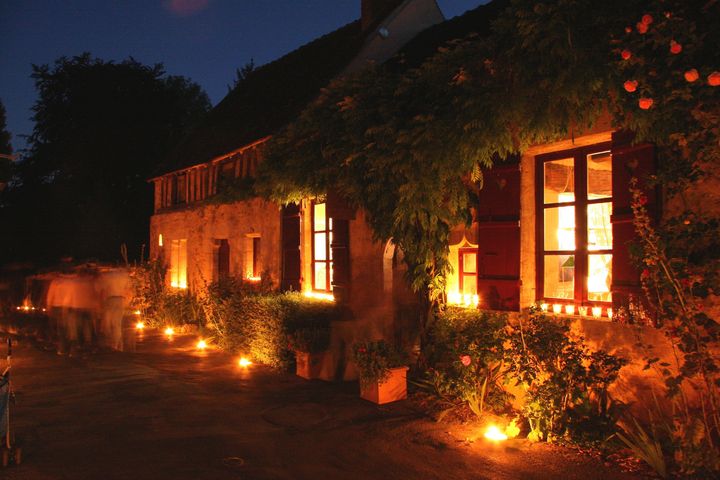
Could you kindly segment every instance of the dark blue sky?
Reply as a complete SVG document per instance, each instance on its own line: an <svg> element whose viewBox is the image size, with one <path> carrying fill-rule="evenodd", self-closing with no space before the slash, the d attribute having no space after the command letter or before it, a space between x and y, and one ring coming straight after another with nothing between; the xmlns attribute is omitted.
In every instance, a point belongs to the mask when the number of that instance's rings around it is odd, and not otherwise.
<svg viewBox="0 0 720 480"><path fill-rule="evenodd" d="M36 99L34 85L30 77L31 64L51 64L60 56L74 56L86 51L106 60L121 60L130 56L145 64L163 63L168 73L186 76L202 85L214 105L225 95L235 76L235 69L254 59L256 65L267 63L311 40L359 17L361 0L1 0L0 5L0 97L7 109L8 123L15 149L22 148L25 142L18 136L32 132L31 109ZM482 0L437 0L446 18L451 18L486 1Z"/></svg>

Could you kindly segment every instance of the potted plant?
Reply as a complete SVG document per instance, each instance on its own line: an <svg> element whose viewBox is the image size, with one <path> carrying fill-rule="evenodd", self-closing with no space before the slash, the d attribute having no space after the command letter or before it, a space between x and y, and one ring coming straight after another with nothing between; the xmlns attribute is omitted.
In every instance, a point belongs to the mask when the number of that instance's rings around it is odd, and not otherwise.
<svg viewBox="0 0 720 480"><path fill-rule="evenodd" d="M296 359L296 374L301 377L307 379L315 379L320 378L325 352L328 348L330 341L330 329L326 326L311 326L299 328L290 335L290 346L295 351Z"/></svg>
<svg viewBox="0 0 720 480"><path fill-rule="evenodd" d="M407 398L407 360L404 354L383 340L362 342L355 344L353 348L354 358L359 371L360 394L361 398L379 404L389 403Z"/></svg>

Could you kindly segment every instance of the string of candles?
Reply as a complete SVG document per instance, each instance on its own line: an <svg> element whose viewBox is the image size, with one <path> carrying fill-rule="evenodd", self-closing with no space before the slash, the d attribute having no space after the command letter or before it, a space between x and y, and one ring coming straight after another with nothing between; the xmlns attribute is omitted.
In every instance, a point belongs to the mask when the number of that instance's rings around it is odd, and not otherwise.
<svg viewBox="0 0 720 480"><path fill-rule="evenodd" d="M541 312L548 313L552 307L552 312L556 315L566 314L567 315L576 315L576 309L579 316L599 319L603 317L603 311L604 309L608 319L613 319L613 309L609 307L594 306L590 307L586 306L577 306L570 304L557 304L540 303Z"/></svg>

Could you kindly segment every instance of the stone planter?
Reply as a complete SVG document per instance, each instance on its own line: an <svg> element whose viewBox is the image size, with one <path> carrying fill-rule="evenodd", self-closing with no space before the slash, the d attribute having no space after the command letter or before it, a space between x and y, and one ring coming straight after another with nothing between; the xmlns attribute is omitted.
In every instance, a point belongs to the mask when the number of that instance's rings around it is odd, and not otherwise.
<svg viewBox="0 0 720 480"><path fill-rule="evenodd" d="M321 378L321 372L322 370L325 352L311 353L297 351L295 352L296 358L296 375L308 380Z"/></svg>
<svg viewBox="0 0 720 480"><path fill-rule="evenodd" d="M360 382L360 396L364 399L379 404L384 404L405 399L407 398L407 366L403 366L390 369L389 377L381 384L377 382L372 382L368 384L364 382Z"/></svg>

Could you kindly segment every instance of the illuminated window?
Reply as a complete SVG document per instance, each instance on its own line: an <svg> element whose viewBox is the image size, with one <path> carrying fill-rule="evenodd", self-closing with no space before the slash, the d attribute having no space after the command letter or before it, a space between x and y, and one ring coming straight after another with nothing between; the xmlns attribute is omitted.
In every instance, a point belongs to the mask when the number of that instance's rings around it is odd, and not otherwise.
<svg viewBox="0 0 720 480"><path fill-rule="evenodd" d="M477 248L461 248L459 251L459 291L461 295L473 295L477 294Z"/></svg>
<svg viewBox="0 0 720 480"><path fill-rule="evenodd" d="M172 287L184 289L187 288L187 239L171 240L170 271L170 282Z"/></svg>
<svg viewBox="0 0 720 480"><path fill-rule="evenodd" d="M261 237L257 234L247 234L245 240L245 275L247 279L254 280L260 280L261 276L261 259L260 254L261 250Z"/></svg>
<svg viewBox="0 0 720 480"><path fill-rule="evenodd" d="M542 298L571 300L578 303L591 302L611 302L612 228L611 222L612 206L612 162L608 144L538 156L538 185L542 187L538 192L538 287Z"/></svg>
<svg viewBox="0 0 720 480"><path fill-rule="evenodd" d="M312 265L313 281L312 279L313 290L322 291L332 291L332 251L330 247L332 240L332 219L327 217L326 208L326 203L312 203Z"/></svg>

